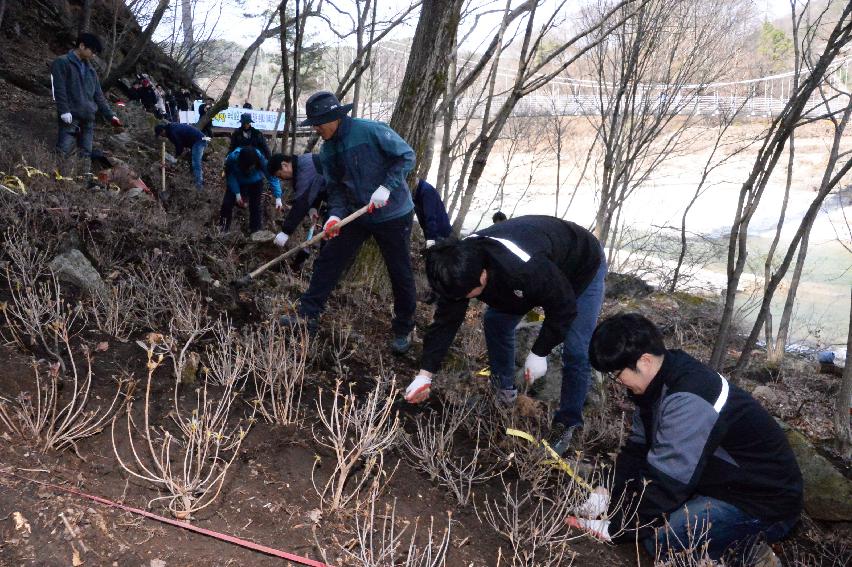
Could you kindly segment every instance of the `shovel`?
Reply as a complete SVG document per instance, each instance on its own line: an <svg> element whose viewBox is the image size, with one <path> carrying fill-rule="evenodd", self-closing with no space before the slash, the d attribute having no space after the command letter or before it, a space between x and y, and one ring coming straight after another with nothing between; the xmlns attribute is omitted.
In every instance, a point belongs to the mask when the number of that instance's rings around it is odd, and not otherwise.
<svg viewBox="0 0 852 567"><path fill-rule="evenodd" d="M324 238L326 231L322 231L297 246L273 259L240 278L231 282L232 286L238 289L247 287L256 277L287 258L295 254L299 251L315 244ZM345 218L335 225L334 229L339 230L369 211L369 205L365 205Z"/></svg>

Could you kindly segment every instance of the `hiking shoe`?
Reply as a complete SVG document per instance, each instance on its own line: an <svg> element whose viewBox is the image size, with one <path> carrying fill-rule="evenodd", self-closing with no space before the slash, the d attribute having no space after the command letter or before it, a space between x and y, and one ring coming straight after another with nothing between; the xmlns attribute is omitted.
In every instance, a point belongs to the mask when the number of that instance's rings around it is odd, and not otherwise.
<svg viewBox="0 0 852 567"><path fill-rule="evenodd" d="M392 352L399 355L404 354L410 349L411 345L410 334L396 336L390 343L390 347Z"/></svg>
<svg viewBox="0 0 852 567"><path fill-rule="evenodd" d="M498 388L496 391L496 397L498 404L504 407L513 407L517 401L518 393L517 388Z"/></svg>
<svg viewBox="0 0 852 567"><path fill-rule="evenodd" d="M317 333L319 324L317 318L309 317L304 317L296 315L285 315L279 318L280 325L284 328L293 331L295 331L304 325L310 337L314 337Z"/></svg>
<svg viewBox="0 0 852 567"><path fill-rule="evenodd" d="M555 422L552 427L549 435L547 441L553 450L561 457L567 452L570 446L576 426L566 426L559 422Z"/></svg>

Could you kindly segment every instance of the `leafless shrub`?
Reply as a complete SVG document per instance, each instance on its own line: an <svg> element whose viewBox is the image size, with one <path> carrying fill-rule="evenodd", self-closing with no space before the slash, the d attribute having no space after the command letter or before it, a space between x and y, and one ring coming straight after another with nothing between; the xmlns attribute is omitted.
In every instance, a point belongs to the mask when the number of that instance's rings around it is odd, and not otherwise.
<svg viewBox="0 0 852 567"><path fill-rule="evenodd" d="M87 349L83 351L86 361L86 373L79 371L70 343L70 336L66 329L59 325L53 329L66 355L71 379L60 387L60 364L56 362L49 365L46 378L39 362L33 362L35 395L31 392L21 392L14 401L0 397L0 420L8 430L44 452L71 448L79 455L77 441L100 432L115 410L119 408L123 390L123 382L119 381L115 394L108 408L103 411L100 406L89 410L92 375L91 357Z"/></svg>
<svg viewBox="0 0 852 567"><path fill-rule="evenodd" d="M448 522L442 538L438 541L434 536L434 518L430 519L427 539L422 548L416 544L418 521L414 522L407 548L405 544L405 535L410 523L399 529L397 525L400 521L396 516L396 499L392 505L386 505L384 514L376 515L377 498L372 498L365 515L356 515L355 524L357 551L352 551L345 546L340 547L344 555L354 560L362 567L386 567L390 566L409 567L441 567L446 565L446 556L450 541L452 517L448 512Z"/></svg>
<svg viewBox="0 0 852 567"><path fill-rule="evenodd" d="M582 495L571 482L561 483L552 496L541 492L526 491L521 494L517 483L513 486L503 481L503 495L492 500L486 497L482 511L475 509L480 520L493 528L509 545L509 552L504 555L501 547L499 556L507 558L505 564L513 567L554 566L572 565L574 557L567 544L573 537L567 529L566 519L581 502Z"/></svg>
<svg viewBox="0 0 852 567"><path fill-rule="evenodd" d="M393 400L398 393L395 380L385 381L380 379L375 389L369 393L363 402L359 404L350 385L348 393L342 392L342 383L338 380L332 395L331 407L326 407L321 390L317 403L321 432L314 429L313 434L317 443L333 452L334 458L333 469L328 479L322 487L317 486L316 472L317 462L312 473L312 482L320 498L322 511L337 512L354 501L356 510L361 506L360 496L363 489L372 478L373 492L391 477L384 471L384 452L396 444L400 430L398 417L392 415ZM360 464L359 478L352 478L355 467Z"/></svg>
<svg viewBox="0 0 852 567"><path fill-rule="evenodd" d="M277 318L260 326L255 332L252 341L254 345L253 373L257 398L258 410L267 422L283 425L299 423L301 411L300 404L308 355L307 334L304 327L287 333L279 324Z"/></svg>
<svg viewBox="0 0 852 567"><path fill-rule="evenodd" d="M484 483L505 471L509 463L504 462L488 462L483 457L483 448L487 439L483 434L482 421L476 420L472 435L473 447L466 447L462 450L454 451L456 431L467 421L474 408L469 397L465 396L445 405L444 410L440 416L433 412L428 418L418 419L415 423L416 430L413 435L404 437L404 442L407 449L407 456L412 466L427 473L432 480L449 489L461 506L467 505L470 501L474 485Z"/></svg>
<svg viewBox="0 0 852 567"><path fill-rule="evenodd" d="M793 543L783 548L784 565L791 567L844 567L852 563L852 548L848 541L812 541L814 549L806 549L801 545Z"/></svg>
<svg viewBox="0 0 852 567"><path fill-rule="evenodd" d="M193 514L209 506L218 496L247 432L242 426L242 420L230 428L227 423L234 397L228 389L216 400L209 399L206 385L198 391L195 408L187 418L176 401L172 416L179 429L177 437L163 427L158 429L150 425L150 400L152 376L163 360L163 355L156 353L155 344L149 343L146 348L147 356L147 376L142 428L138 428L132 417L132 404L128 405L126 413L127 431L132 460L123 459L117 445L115 436L117 416L112 421L112 441L114 452L122 468L132 476L166 490L169 494L149 500L148 507L158 500L165 500L170 511L177 519L190 519ZM134 437L134 429L148 449L148 454L138 449Z"/></svg>
<svg viewBox="0 0 852 567"><path fill-rule="evenodd" d="M190 287L185 275L181 271L176 271L155 258L148 258L144 263L144 267L137 269L135 276L138 281L138 288L144 292L142 315L145 325L152 329L162 329L167 321L173 337L187 341L191 338L198 338L200 330L210 330L205 300Z"/></svg>
<svg viewBox="0 0 852 567"><path fill-rule="evenodd" d="M108 287L100 292L91 295L91 310L97 326L99 330L124 342L128 341L131 335L138 330L137 323L139 319L138 311L140 300L140 293L133 279L119 281L114 285Z"/></svg>
<svg viewBox="0 0 852 567"><path fill-rule="evenodd" d="M230 320L226 317L219 318L213 327L215 340L213 344L205 347L207 363L207 379L217 385L228 387L240 387L249 374L251 369L250 361L253 356L253 345L251 339L246 340L235 330L231 327Z"/></svg>

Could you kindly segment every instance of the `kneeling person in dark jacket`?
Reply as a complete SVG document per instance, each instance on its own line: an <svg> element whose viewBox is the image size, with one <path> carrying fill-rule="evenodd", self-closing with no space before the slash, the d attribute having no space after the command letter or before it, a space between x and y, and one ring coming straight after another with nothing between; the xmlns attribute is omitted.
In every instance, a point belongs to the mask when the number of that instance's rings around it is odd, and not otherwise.
<svg viewBox="0 0 852 567"><path fill-rule="evenodd" d="M223 233L230 229L234 204L241 206L248 200L250 232L254 233L262 228L262 197L264 185L264 178L268 179L271 190L275 199L275 208L279 211L282 207L282 193L279 179L268 172L268 164L260 151L250 146L244 146L230 153L225 160L226 189L220 212L220 227Z"/></svg>
<svg viewBox="0 0 852 567"><path fill-rule="evenodd" d="M155 125L155 136L168 138L174 145L176 158L180 158L186 148L190 149L191 167L193 172L196 189L200 193L203 189L203 173L202 162L205 150L210 139L204 135L202 131L188 124L172 123Z"/></svg>
<svg viewBox="0 0 852 567"><path fill-rule="evenodd" d="M751 395L727 381L724 377L681 350L666 350L659 330L648 320L639 314L620 314L603 321L595 331L590 344L590 360L597 370L609 373L629 390L629 397L636 405L631 433L616 461L611 502L622 504L610 506L607 492L600 489L578 512L583 517L609 513L606 520L576 518L569 522L594 532L598 537L618 542L639 539L652 557L657 550L662 556L688 548L700 550L706 542L709 558L718 561L725 555L726 565L739 564L744 555L754 559L754 545L759 539L772 543L784 537L798 521L802 506L802 477L794 455L781 428ZM771 554L771 549L764 545L764 553Z"/></svg>
<svg viewBox="0 0 852 567"><path fill-rule="evenodd" d="M560 455L568 449L575 428L583 424L582 412L590 381L588 345L603 303L606 260L601 244L589 231L573 223L549 216L523 216L506 221L474 233L463 240L445 239L426 250L426 269L430 284L439 297L433 321L425 334L421 370L406 391L406 400L416 404L428 397L432 376L439 368L465 316L470 299L476 298L488 305L483 321L492 377L500 402L513 404L517 396L515 384L515 330L525 314L535 307L543 307L545 315L541 330L525 361L525 379L530 384L547 373L547 355L559 344L563 345L561 394L550 437L551 445Z"/></svg>

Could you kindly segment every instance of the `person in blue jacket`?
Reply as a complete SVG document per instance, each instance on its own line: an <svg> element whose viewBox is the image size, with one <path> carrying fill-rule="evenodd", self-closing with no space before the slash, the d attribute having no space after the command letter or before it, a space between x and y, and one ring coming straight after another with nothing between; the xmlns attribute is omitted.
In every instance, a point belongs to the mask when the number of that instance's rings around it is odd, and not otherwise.
<svg viewBox="0 0 852 567"><path fill-rule="evenodd" d="M391 350L399 355L410 349L410 334L414 326L413 317L416 305L416 292L409 249L414 205L405 177L415 165L415 153L401 137L384 123L347 116L352 104L342 105L333 93L322 91L312 95L306 102L307 119L300 124L312 126L324 141L319 157L328 195L329 217L323 227L330 240L318 255L308 290L299 298L298 317L306 320L309 330L314 331L329 296L364 242L372 235L378 245L390 277L394 299ZM342 219L365 205L369 205L370 212L340 230L335 227ZM297 324L299 318L283 317L282 324L290 326Z"/></svg>
<svg viewBox="0 0 852 567"><path fill-rule="evenodd" d="M188 124L173 123L155 125L155 136L168 138L173 143L175 150L175 157L179 158L186 148L190 148L192 169L196 188L199 193L203 188L203 179L202 160L209 138L204 135L202 131Z"/></svg>
<svg viewBox="0 0 852 567"><path fill-rule="evenodd" d="M232 219L233 208L235 204L242 207L248 201L250 233L254 233L262 228L262 197L264 185L264 178L268 179L270 188L275 199L275 208L279 211L282 207L282 193L279 178L269 174L267 161L259 150L251 146L243 146L228 154L225 161L226 189L220 212L220 227L223 233L229 231Z"/></svg>
<svg viewBox="0 0 852 567"><path fill-rule="evenodd" d="M431 247L439 239L448 237L452 232L450 221L444 204L434 186L420 178L415 189L413 198L415 209L415 213L426 240L426 248Z"/></svg>

